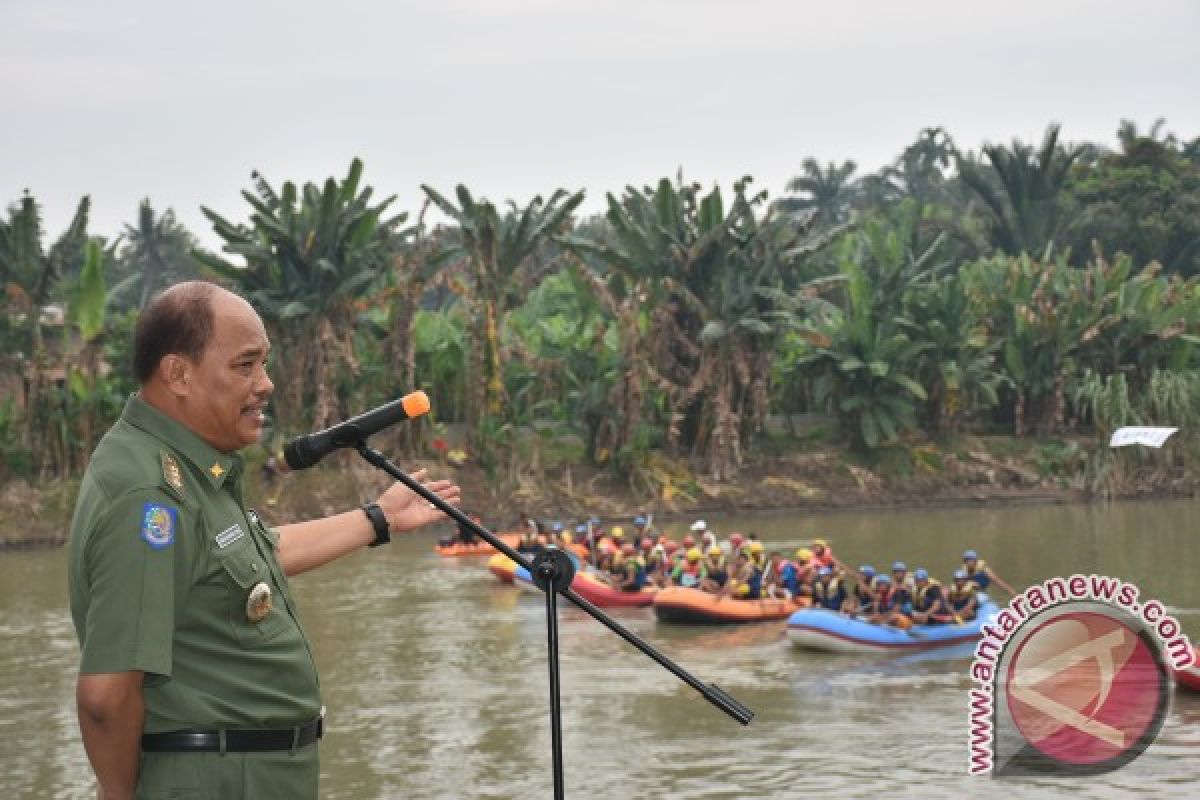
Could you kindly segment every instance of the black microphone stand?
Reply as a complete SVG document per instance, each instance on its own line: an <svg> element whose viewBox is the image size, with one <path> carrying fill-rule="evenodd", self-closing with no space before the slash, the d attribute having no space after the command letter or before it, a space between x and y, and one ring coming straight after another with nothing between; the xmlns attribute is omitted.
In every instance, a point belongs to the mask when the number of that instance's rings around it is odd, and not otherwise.
<svg viewBox="0 0 1200 800"><path fill-rule="evenodd" d="M544 592L547 628L554 800L562 800L565 796L563 773L557 607L557 598L560 594L690 686L716 707L743 725L748 725L755 713L714 684L705 684L571 589L575 568L566 552L556 547L548 547L531 561L409 476L392 463L380 452L360 441L355 444L356 451L369 463L397 480L462 526L468 528L494 548L528 570L536 585Z"/></svg>

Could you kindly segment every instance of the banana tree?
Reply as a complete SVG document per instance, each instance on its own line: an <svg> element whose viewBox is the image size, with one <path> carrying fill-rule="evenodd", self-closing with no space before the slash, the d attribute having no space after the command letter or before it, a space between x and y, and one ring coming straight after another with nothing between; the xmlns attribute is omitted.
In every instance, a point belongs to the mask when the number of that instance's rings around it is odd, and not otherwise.
<svg viewBox="0 0 1200 800"><path fill-rule="evenodd" d="M578 237L568 243L580 251L598 256L613 269L607 279L608 303L619 315L624 368L621 391L629 400L622 446L628 445L635 429L629 424L648 384L664 393L667 407L665 440L703 458L714 481L732 478L742 462L742 441L746 433L762 426L768 400L767 383L776 351L775 342L782 329L778 296L783 290L788 253L801 254L799 238L808 231L763 209L766 194L749 194L749 177L733 185L733 201L727 206L718 187L704 194L699 184L676 184L665 178L654 187L627 190L621 198L609 194L607 218L612 232L612 242L590 242ZM648 309L643 331L633 310L638 307Z"/></svg>
<svg viewBox="0 0 1200 800"><path fill-rule="evenodd" d="M918 336L919 329L906 314L903 297L911 285L935 278L947 265L937 262L937 245L917 254L906 247L910 232L893 228L881 219L870 219L862 229L842 239L840 254L840 271L845 280L840 312L819 328L809 350L801 355L791 369L808 370L814 375L813 394L816 402L831 409L843 432L858 449L868 450L896 441L903 432L916 427L919 408L929 397L920 380L921 358L933 345Z"/></svg>
<svg viewBox="0 0 1200 800"><path fill-rule="evenodd" d="M45 386L46 354L43 332L43 312L55 297L64 276L74 276L82 262L86 242L90 199L86 196L81 199L69 226L48 250L43 247L43 231L40 207L27 191L16 206L9 209L7 219L0 219L0 282L5 288L7 318L22 320L20 329L13 331L15 362L11 365L19 372L23 390L24 423L21 436L21 445L29 451L38 451L36 431L44 429L48 422L42 418L44 405L40 402Z"/></svg>
<svg viewBox="0 0 1200 800"><path fill-rule="evenodd" d="M1027 420L1033 418L1038 434L1045 435L1064 428L1069 390L1080 368L1078 356L1082 344L1096 335L1100 327L1109 324L1103 318L1106 301L1087 289L1084 271L1069 267L1061 255L1054 261L1037 261L1025 254L1017 257L997 257L965 266L963 270L974 301L987 311L988 336L1003 342L1002 363L1012 388L1011 409L1015 435L1027 433Z"/></svg>
<svg viewBox="0 0 1200 800"><path fill-rule="evenodd" d="M253 191L241 192L251 210L249 224L233 223L206 207L201 208L224 243L223 253L245 260L243 266L221 257L196 251L195 258L235 285L260 312L289 369L276 374L282 384L277 407L283 425L323 428L343 416L341 396L350 391L358 366L354 356L353 335L360 310L360 298L388 272L395 252L412 231L403 227L407 214L386 215L394 196L372 204L373 188L361 185L363 162L354 158L345 179L328 178L322 186L307 182L300 190L289 180L277 192L262 176L253 173Z"/></svg>
<svg viewBox="0 0 1200 800"><path fill-rule="evenodd" d="M516 292L524 268L528 267L537 248L560 230L585 197L582 191L572 194L559 188L546 200L537 195L522 209L511 202L503 214L487 199L476 199L463 184L455 188L457 204L425 184L422 189L435 206L455 223L457 236L446 238L435 259L440 263L457 261L462 265L464 281L457 286L469 320L466 419L469 443L484 463L492 463L495 433L503 427L501 419L505 406L504 376L501 342L505 313L516 303Z"/></svg>
<svg viewBox="0 0 1200 800"><path fill-rule="evenodd" d="M1008 382L999 366L997 353L1002 343L990 337L984 319L986 311L973 302L961 275L954 273L935 277L931 280L914 284L905 295L906 314L911 323L909 330L911 338L929 345L920 355L917 378L927 395L922 416L925 428L934 435L954 432L966 414L989 409L999 402L998 390Z"/></svg>

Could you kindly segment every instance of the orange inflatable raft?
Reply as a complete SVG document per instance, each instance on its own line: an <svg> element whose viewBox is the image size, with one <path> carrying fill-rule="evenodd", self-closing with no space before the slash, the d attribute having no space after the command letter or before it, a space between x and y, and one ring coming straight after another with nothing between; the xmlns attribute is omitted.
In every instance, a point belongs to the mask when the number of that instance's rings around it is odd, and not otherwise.
<svg viewBox="0 0 1200 800"><path fill-rule="evenodd" d="M657 619L662 622L684 624L716 624L747 623L786 619L797 610L808 607L810 601L806 598L798 602L788 600L766 598L755 600L745 600L719 596L693 588L669 587L660 590L654 598L653 607Z"/></svg>
<svg viewBox="0 0 1200 800"><path fill-rule="evenodd" d="M471 544L453 543L436 545L435 550L441 557L454 557L488 555L495 553L495 549L485 541L480 540ZM515 548L520 540L520 533L502 533L497 535L503 542L511 547Z"/></svg>

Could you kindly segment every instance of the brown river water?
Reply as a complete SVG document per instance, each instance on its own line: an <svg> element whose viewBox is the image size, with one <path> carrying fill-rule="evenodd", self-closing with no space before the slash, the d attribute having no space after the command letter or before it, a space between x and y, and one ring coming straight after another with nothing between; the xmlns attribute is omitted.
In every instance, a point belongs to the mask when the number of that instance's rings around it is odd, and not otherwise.
<svg viewBox="0 0 1200 800"><path fill-rule="evenodd" d="M1200 694L1175 693L1159 739L1142 757L1119 771L1084 780L968 778L966 720L969 653L961 648L931 656L833 656L800 651L786 642L784 622L735 627L691 628L657 624L650 610L616 611L613 615L700 678L728 690L758 714L749 727L740 727L663 669L567 603L560 610L565 776L568 797L796 798L827 795L947 798L1076 797L1200 797ZM295 593L319 662L330 730L321 745L323 798L516 798L552 796L544 611L541 598L501 584L486 571L483 558L444 560L432 553L436 532L404 537L386 548L364 552L294 580ZM817 535L830 539L842 561L882 566L899 557L946 580L966 547L977 548L1001 576L1019 588L1051 576L1093 571L1137 583L1144 599L1157 598L1200 640L1200 548L1196 543L1197 501L1134 504L854 513L808 516L786 513L707 517L717 531L754 530L770 545L791 548ZM64 551L0 554L0 795L7 798L91 798L94 794L72 707L77 648L66 608ZM661 526L678 536L687 525L682 521Z"/></svg>

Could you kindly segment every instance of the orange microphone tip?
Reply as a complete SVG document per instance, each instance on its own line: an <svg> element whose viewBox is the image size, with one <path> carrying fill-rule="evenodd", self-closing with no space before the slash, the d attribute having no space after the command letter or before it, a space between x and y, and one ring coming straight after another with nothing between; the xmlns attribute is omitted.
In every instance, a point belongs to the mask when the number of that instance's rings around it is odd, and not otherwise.
<svg viewBox="0 0 1200 800"><path fill-rule="evenodd" d="M401 398L402 407L409 418L417 417L425 414L429 412L431 408L431 404L427 395L424 391L415 391Z"/></svg>

